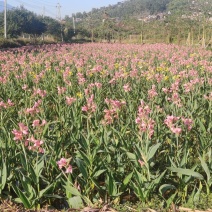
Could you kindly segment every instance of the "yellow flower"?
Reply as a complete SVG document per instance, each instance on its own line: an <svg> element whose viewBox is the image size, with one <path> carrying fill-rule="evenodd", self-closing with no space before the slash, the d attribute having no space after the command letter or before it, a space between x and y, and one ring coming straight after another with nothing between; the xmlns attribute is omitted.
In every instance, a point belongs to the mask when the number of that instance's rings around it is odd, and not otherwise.
<svg viewBox="0 0 212 212"><path fill-rule="evenodd" d="M81 72L82 70L82 68L80 67L76 69L79 71L77 72Z"/></svg>
<svg viewBox="0 0 212 212"><path fill-rule="evenodd" d="M117 63L115 63L114 66L117 70L119 68L119 64Z"/></svg>
<svg viewBox="0 0 212 212"><path fill-rule="evenodd" d="M99 73L101 73L101 75L106 75L107 71L108 70L103 70Z"/></svg>
<svg viewBox="0 0 212 212"><path fill-rule="evenodd" d="M173 80L179 79L180 77L180 75L175 75L171 78L173 78Z"/></svg>
<svg viewBox="0 0 212 212"><path fill-rule="evenodd" d="M164 79L166 81L170 78L167 76L165 76Z"/></svg>
<svg viewBox="0 0 212 212"><path fill-rule="evenodd" d="M81 92L77 92L76 96L77 94L77 97L82 98L83 96L83 94Z"/></svg>

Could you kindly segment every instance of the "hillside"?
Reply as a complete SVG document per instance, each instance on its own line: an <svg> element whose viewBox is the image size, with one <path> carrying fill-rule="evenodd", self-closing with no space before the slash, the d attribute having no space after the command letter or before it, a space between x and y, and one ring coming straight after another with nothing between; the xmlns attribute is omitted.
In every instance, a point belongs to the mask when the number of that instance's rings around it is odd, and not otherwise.
<svg viewBox="0 0 212 212"><path fill-rule="evenodd" d="M79 12L75 14L75 25L73 25L73 19L69 16L65 16L64 20L60 23L47 17L43 18L31 13L23 8L17 8L8 12L8 26L8 34L11 38L23 35L23 33L36 35L37 36L43 33L53 36L57 40L71 41L82 40L87 40L105 42L129 42L144 43L161 42L183 44L193 45L212 46L212 1L202 0L124 0L126 1L121 1L116 4L105 7L98 8L94 8L89 12ZM3 36L3 13L0 13L0 35ZM0 8L3 8L4 2L0 0ZM8 9L12 8L9 4Z"/></svg>
<svg viewBox="0 0 212 212"><path fill-rule="evenodd" d="M166 14L170 14L187 15L193 13L200 13L208 17L212 16L211 10L212 12L212 1L200 0L143 0L125 0L113 5L110 5L106 7L102 7L97 9L93 8L90 12L86 13L76 13L76 18L83 19L87 17L91 17L95 19L101 19L106 17L122 19L131 18L144 18L150 15L156 15L162 13Z"/></svg>
<svg viewBox="0 0 212 212"><path fill-rule="evenodd" d="M89 13L76 13L76 28L87 32L90 36L91 40L106 40L110 43L110 40L117 41L125 40L139 42L163 42L193 45L195 43L204 46L211 45L212 25L212 1L200 0L125 0L109 6L96 9L95 7ZM66 22L72 23L72 19L65 18Z"/></svg>

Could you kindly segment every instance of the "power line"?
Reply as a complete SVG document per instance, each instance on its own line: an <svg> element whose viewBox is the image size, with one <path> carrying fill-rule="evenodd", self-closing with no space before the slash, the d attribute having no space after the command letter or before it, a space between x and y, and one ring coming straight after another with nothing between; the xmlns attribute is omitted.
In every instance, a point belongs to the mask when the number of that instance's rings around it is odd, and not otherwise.
<svg viewBox="0 0 212 212"><path fill-rule="evenodd" d="M61 28L61 40L63 43L63 35L62 28L61 15L61 6L59 2L58 2L56 6L56 7L58 11L58 17L57 17L60 22Z"/></svg>
<svg viewBox="0 0 212 212"><path fill-rule="evenodd" d="M39 6L34 4L28 3L22 0L16 0L16 2L18 2L22 4L24 5L22 6L27 6L28 8L32 8L34 12L35 7L36 8L38 9L43 12L41 12L42 16L44 13L44 6ZM47 12L49 14L54 17L56 17L56 14L51 11L46 9L46 6L45 8L45 14ZM55 9L55 6L51 6L54 7Z"/></svg>
<svg viewBox="0 0 212 212"><path fill-rule="evenodd" d="M60 3L57 3L56 7L57 9L57 17L60 22L61 20L61 7Z"/></svg>
<svg viewBox="0 0 212 212"><path fill-rule="evenodd" d="M55 6L49 2L48 3L44 1L41 0L41 1L36 0L38 1L31 0L33 3L37 3L38 4L43 5L54 8ZM30 0L29 0L29 1L30 1Z"/></svg>
<svg viewBox="0 0 212 212"><path fill-rule="evenodd" d="M33 8L37 7L36 8L42 9L42 7L34 4L30 4L24 1L20 0L16 0L16 2L18 2L22 4L24 6L25 6Z"/></svg>
<svg viewBox="0 0 212 212"><path fill-rule="evenodd" d="M50 3L45 1L39 0L27 0L29 1L23 0L9 0L14 2L19 3L23 6L30 9L30 11L32 11L36 13L38 13L42 15L44 14L44 9L43 9L45 6L45 14L49 14L50 16L55 18L59 20L61 19L62 21L61 11L66 11L66 13L71 15L70 12L70 10L65 8L62 9L62 7L59 2L58 2L56 6L57 10L56 13L52 12L53 10L51 9L55 8L55 5L51 4L48 4ZM35 12L35 10L37 11L41 11L39 12ZM60 11L59 10L60 7ZM60 14L58 13L60 12Z"/></svg>

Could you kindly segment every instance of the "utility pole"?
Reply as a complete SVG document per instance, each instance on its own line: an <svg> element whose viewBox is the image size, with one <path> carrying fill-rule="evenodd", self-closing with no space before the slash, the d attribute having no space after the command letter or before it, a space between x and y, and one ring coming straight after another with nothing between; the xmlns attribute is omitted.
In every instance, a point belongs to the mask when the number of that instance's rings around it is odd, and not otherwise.
<svg viewBox="0 0 212 212"><path fill-rule="evenodd" d="M61 13L61 6L59 2L58 3L56 6L58 14L57 12L58 16L57 14L58 17L56 18L59 20L61 27L61 40L63 43L63 39L62 26Z"/></svg>
<svg viewBox="0 0 212 212"><path fill-rule="evenodd" d="M73 23L74 35L75 33L75 19L74 14L72 14Z"/></svg>
<svg viewBox="0 0 212 212"><path fill-rule="evenodd" d="M4 38L7 39L7 0L4 0Z"/></svg>

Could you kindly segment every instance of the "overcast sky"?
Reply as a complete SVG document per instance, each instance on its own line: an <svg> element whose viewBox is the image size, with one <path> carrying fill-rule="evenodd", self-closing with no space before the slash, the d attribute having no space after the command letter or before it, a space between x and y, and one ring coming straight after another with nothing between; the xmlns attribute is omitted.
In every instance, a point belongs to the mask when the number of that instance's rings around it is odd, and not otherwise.
<svg viewBox="0 0 212 212"><path fill-rule="evenodd" d="M123 0L7 0L8 4L9 4L16 7L17 6L24 5L25 8L31 11L35 12L39 14L43 14L43 12L46 16L50 16L55 18L58 16L58 12L57 8L58 2L61 6L61 16L63 17L66 15L72 16L72 13L80 12L89 11L93 8L98 8L103 6L107 6L110 4L112 5L122 1Z"/></svg>

